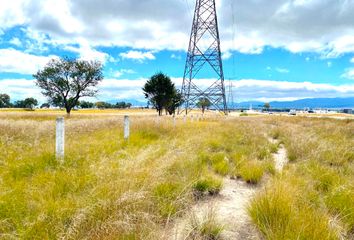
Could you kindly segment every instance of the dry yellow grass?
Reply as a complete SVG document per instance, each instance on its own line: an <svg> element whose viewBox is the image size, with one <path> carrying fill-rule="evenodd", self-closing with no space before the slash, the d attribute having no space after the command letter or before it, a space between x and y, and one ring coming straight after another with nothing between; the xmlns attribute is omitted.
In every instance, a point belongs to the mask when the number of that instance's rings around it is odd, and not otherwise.
<svg viewBox="0 0 354 240"><path fill-rule="evenodd" d="M353 181L353 121L328 120L264 116L260 117L225 117L209 112L204 120L184 123L183 118L179 117L175 128L171 117L164 116L158 120L155 112L150 110L113 111L109 110L101 112L74 112L71 118L66 120L66 155L64 164L57 163L54 156L55 132L55 118L63 112L0 112L0 239L158 239L166 223L175 219L206 194L217 194L222 186L220 179L225 176L239 177L256 184L264 174L269 174L270 190L259 194L251 205L251 216L267 238L274 239L278 236L301 237L308 239L324 236L330 239L340 236L349 236L353 228ZM268 142L269 135L278 138L288 149L292 162L281 176L274 173L271 153L275 151L275 145ZM279 196L287 196L278 200L291 208L290 212L280 214L287 218L271 225L265 224L273 217L272 213L279 202L271 202ZM131 137L127 143L123 139L123 116L127 114L131 115ZM300 221L306 214L310 214L311 223ZM268 212L264 210L265 203L273 211ZM289 229L288 224L299 224ZM296 235L299 230L302 235Z"/></svg>
<svg viewBox="0 0 354 240"><path fill-rule="evenodd" d="M144 114L131 114L131 137L128 142L124 142L122 125L124 112L117 114L80 114L74 113L70 119L66 119L66 151L64 164L57 163L54 156L55 120L57 113L49 112L6 112L0 114L0 232L2 238L49 239L156 239L165 222L169 221L179 215L195 201L196 183L204 179L208 181L207 192L216 192L212 190L218 175L232 174L238 166L238 161L242 160L242 166L247 166L248 161L266 161L263 153L268 146L267 139L262 135L261 127L255 128L246 119L238 121L210 114L204 121L184 122L182 118L177 119L177 127L173 126L172 118L164 116L159 120L154 116Z"/></svg>

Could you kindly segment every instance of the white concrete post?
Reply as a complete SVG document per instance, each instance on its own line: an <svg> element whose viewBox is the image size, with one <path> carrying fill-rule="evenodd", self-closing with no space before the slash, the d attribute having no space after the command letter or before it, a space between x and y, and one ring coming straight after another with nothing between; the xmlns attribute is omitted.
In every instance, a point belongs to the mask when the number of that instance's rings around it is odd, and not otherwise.
<svg viewBox="0 0 354 240"><path fill-rule="evenodd" d="M58 117L56 121L56 158L61 161L64 160L64 156L65 138L65 126L64 117Z"/></svg>
<svg viewBox="0 0 354 240"><path fill-rule="evenodd" d="M191 114L191 122L194 122L194 116L195 115Z"/></svg>
<svg viewBox="0 0 354 240"><path fill-rule="evenodd" d="M173 116L173 126L175 129L176 125L176 118L177 117Z"/></svg>
<svg viewBox="0 0 354 240"><path fill-rule="evenodd" d="M130 133L130 125L129 116L124 116L124 139L127 140L129 139Z"/></svg>
<svg viewBox="0 0 354 240"><path fill-rule="evenodd" d="M184 115L184 123L188 122L187 121L187 115Z"/></svg>

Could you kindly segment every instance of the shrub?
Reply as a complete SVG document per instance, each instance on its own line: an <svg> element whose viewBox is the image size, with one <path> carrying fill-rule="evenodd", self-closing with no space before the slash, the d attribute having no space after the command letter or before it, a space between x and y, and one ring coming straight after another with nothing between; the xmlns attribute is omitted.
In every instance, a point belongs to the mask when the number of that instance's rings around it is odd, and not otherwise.
<svg viewBox="0 0 354 240"><path fill-rule="evenodd" d="M196 182L193 186L193 189L196 197L200 197L207 193L211 195L213 195L217 194L221 191L222 185L222 181L219 179L215 177L209 176L202 178Z"/></svg>
<svg viewBox="0 0 354 240"><path fill-rule="evenodd" d="M189 225L190 231L189 229L188 236L184 239L203 240L216 240L221 239L220 235L223 230L223 226L217 222L213 209L208 209L208 211L201 218L193 214L191 217Z"/></svg>
<svg viewBox="0 0 354 240"><path fill-rule="evenodd" d="M264 169L262 165L254 161L246 164L240 168L239 173L242 179L248 183L253 184L257 184L261 179L264 173Z"/></svg>

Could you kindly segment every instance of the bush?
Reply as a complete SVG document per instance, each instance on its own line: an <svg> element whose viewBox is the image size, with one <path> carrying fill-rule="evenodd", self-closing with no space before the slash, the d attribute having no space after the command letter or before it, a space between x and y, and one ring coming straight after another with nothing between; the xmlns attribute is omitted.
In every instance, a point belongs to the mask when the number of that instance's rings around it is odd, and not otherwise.
<svg viewBox="0 0 354 240"><path fill-rule="evenodd" d="M261 179L264 173L264 169L262 165L254 161L255 162L250 162L246 165L242 166L239 171L239 173L242 179L248 183L253 184L257 184Z"/></svg>
<svg viewBox="0 0 354 240"><path fill-rule="evenodd" d="M215 177L209 176L202 178L196 182L193 186L194 193L196 197L200 197L207 193L211 195L215 195L219 193L221 191L222 187L222 181L219 179Z"/></svg>
<svg viewBox="0 0 354 240"><path fill-rule="evenodd" d="M220 235L223 230L223 226L217 222L214 211L210 208L206 214L200 219L197 215L192 215L190 222L190 228L189 235L188 233L189 238L185 238L188 239L209 240L216 240L221 239Z"/></svg>

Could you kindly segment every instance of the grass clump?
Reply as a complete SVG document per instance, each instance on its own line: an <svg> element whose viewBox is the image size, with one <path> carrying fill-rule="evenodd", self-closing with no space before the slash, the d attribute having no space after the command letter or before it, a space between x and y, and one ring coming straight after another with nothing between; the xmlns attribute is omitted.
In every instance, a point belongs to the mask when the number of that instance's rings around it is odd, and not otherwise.
<svg viewBox="0 0 354 240"><path fill-rule="evenodd" d="M177 213L180 207L181 207L178 201L179 196L181 195L181 191L183 190L180 184L176 183L170 183L162 183L156 186L153 191L153 194L156 200L160 215L164 218L167 218Z"/></svg>
<svg viewBox="0 0 354 240"><path fill-rule="evenodd" d="M325 213L318 212L313 209L310 203L304 202L299 193L297 188L291 185L287 185L277 182L279 183L274 183L272 187L268 188L263 192L257 195L250 204L248 210L249 214L255 223L267 239L275 240L290 239L337 239L335 232L328 226L329 219Z"/></svg>
<svg viewBox="0 0 354 240"><path fill-rule="evenodd" d="M248 183L252 184L256 184L259 183L262 178L264 174L264 168L261 164L256 162L257 161L252 161L247 164L242 166L239 171L239 175L242 179Z"/></svg>
<svg viewBox="0 0 354 240"><path fill-rule="evenodd" d="M326 204L330 210L333 214L339 214L340 217L342 221L346 225L345 227L347 231L348 232L352 232L350 233L354 234L354 189L350 189L348 186L344 185L343 186L339 186L333 189L326 199Z"/></svg>
<svg viewBox="0 0 354 240"><path fill-rule="evenodd" d="M183 239L198 240L217 240L222 239L220 235L224 229L222 225L216 220L215 213L212 209L208 209L208 210L204 215L204 216L199 217L194 214L191 217L189 225L189 230L186 237Z"/></svg>
<svg viewBox="0 0 354 240"><path fill-rule="evenodd" d="M218 194L221 190L223 185L222 180L216 177L212 176L207 176L205 177L204 177L195 182L193 186L194 193L196 197L200 197L206 194L214 195Z"/></svg>

